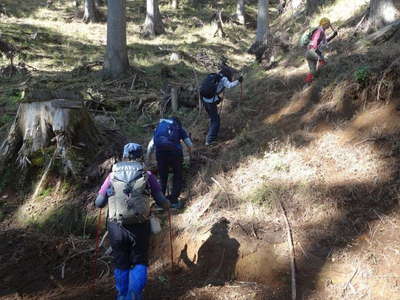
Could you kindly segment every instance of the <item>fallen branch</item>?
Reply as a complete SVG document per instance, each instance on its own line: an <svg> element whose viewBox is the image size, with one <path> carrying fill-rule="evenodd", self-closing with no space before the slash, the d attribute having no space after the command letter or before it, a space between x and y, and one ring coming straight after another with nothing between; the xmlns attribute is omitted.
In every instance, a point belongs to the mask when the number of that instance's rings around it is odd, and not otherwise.
<svg viewBox="0 0 400 300"><path fill-rule="evenodd" d="M296 284L295 263L295 255L293 243L293 239L291 231L291 229L287 216L286 211L281 201L278 201L280 205L285 221L286 225L287 233L288 244L290 249L291 262L290 260L291 270L291 280L292 296L292 300L296 300Z"/></svg>
<svg viewBox="0 0 400 300"><path fill-rule="evenodd" d="M35 199L38 195L43 185L47 179L47 177L52 166L55 158L59 152L59 148L56 148L54 151L52 156L38 184L32 197L32 199Z"/></svg>
<svg viewBox="0 0 400 300"><path fill-rule="evenodd" d="M396 60L391 63L389 67L385 70L381 79L378 86L377 91L377 101L381 100L380 99L380 93L383 81L386 76L392 69L392 67L400 62L400 58L397 58Z"/></svg>
<svg viewBox="0 0 400 300"><path fill-rule="evenodd" d="M130 85L130 90L132 90L134 86L137 76L137 74L135 74L132 80L131 87Z"/></svg>
<svg viewBox="0 0 400 300"><path fill-rule="evenodd" d="M356 146L357 146L361 144L366 142L371 141L375 142L377 139L375 138L367 138L353 145Z"/></svg>
<svg viewBox="0 0 400 300"><path fill-rule="evenodd" d="M367 16L368 16L370 8L368 7L364 13L363 16L359 22L356 26L354 30L353 36L354 34L355 36L357 32L359 27L361 26L361 23L362 25L364 21Z"/></svg>
<svg viewBox="0 0 400 300"><path fill-rule="evenodd" d="M358 272L359 268L359 266L358 266L353 274L346 284L343 290L342 295L342 299L345 295L348 287L350 286L351 282L354 278Z"/></svg>

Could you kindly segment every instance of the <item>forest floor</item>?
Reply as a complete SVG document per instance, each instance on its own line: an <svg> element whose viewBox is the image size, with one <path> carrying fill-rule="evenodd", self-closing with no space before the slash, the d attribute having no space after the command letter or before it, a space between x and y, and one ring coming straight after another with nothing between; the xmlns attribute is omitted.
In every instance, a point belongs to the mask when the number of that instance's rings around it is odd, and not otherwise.
<svg viewBox="0 0 400 300"><path fill-rule="evenodd" d="M43 3L32 6L20 4L20 9L13 11L13 1L4 1L9 12L0 27L3 36L23 49L26 72L0 78L0 137L4 136L26 87L37 89L68 89L81 91L94 114L106 110L103 120L116 127L129 138L143 143L148 140L159 114L159 90L165 87L165 71L172 81L181 80L185 86L194 82L194 73L200 78L214 67L221 53L225 53L232 65L244 72L243 96L238 88L228 92L221 111L222 125L219 143L209 149L202 146L208 120L203 110L199 117L197 109L183 107L178 114L191 132L196 146L190 168L185 166L185 209L172 217L174 270L170 262L170 244L166 214L160 213L164 231L152 239L149 281L145 291L145 299L266 299L290 299L292 292L290 258L286 224L281 205L285 208L293 238L296 265L295 274L298 299L400 299L400 237L397 233L400 225L399 199L400 191L398 167L400 151L399 37L383 46L353 47L356 41L352 34L353 23L346 23L346 19L358 14L365 8L362 1L343 17L340 39L331 45L328 63L312 86L304 86L303 79L307 70L300 49L294 47L289 54L280 56L277 67L266 71L251 62L251 57L243 55L254 37L253 29L227 24L227 40L210 37L215 29L212 25L199 26L210 13L197 14L191 9L183 10L184 18L164 6L168 35L151 40L138 40L137 35L143 18L131 17L143 13L144 5L129 5L128 48L131 64L135 66L130 77L120 81L104 81L98 76L104 51L105 24L83 24L70 5L59 1L50 9ZM98 255L95 286L93 282L94 224L78 216L75 209L64 219L50 214L70 200L89 216L96 216L92 201L100 180L80 185L76 190L65 184L49 184L38 199L29 199L29 190L12 189L2 178L0 182L0 299L111 299L115 295L110 258L105 255L107 240ZM177 50L190 55L194 60L183 59L179 64L169 60L170 54ZM69 218L62 234L45 227L58 228L56 223ZM48 216L44 226L34 218L35 214ZM326 7L324 12L334 15L338 8L334 5ZM135 97L138 93L145 104L136 109ZM130 105L124 105L121 95L129 98ZM26 222L16 221L18 215L26 216Z"/></svg>

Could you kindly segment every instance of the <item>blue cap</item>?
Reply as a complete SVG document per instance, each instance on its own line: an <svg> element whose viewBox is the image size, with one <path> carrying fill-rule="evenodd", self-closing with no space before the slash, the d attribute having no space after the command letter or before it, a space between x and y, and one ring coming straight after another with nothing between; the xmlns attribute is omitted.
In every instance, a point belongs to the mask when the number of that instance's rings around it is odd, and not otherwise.
<svg viewBox="0 0 400 300"><path fill-rule="evenodd" d="M141 145L134 143L129 143L124 146L123 157L124 158L132 159L136 159L142 157L143 153L143 150Z"/></svg>

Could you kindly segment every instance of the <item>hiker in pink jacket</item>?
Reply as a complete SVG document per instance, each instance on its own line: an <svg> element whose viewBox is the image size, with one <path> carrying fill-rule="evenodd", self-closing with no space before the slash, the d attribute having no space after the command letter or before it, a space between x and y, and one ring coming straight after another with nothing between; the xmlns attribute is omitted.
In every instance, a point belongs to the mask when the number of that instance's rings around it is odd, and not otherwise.
<svg viewBox="0 0 400 300"><path fill-rule="evenodd" d="M319 27L315 29L311 36L311 40L307 47L306 55L306 59L309 66L310 71L307 75L305 79L306 83L311 83L318 69L322 66L326 64L326 61L322 53L322 49L335 37L337 36L337 31L334 31L332 35L327 38L325 32L331 25L329 18L322 18L320 21Z"/></svg>

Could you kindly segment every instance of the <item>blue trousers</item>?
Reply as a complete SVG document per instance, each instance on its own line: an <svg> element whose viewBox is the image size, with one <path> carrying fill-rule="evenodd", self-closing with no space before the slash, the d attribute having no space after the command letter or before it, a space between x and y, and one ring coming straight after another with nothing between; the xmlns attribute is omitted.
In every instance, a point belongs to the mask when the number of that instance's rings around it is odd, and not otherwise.
<svg viewBox="0 0 400 300"><path fill-rule="evenodd" d="M173 186L169 196L170 201L173 203L177 201L182 189L183 177L182 173L183 155L182 151L156 151L156 156L160 180L161 190L165 196L168 179L169 170L172 169L173 179Z"/></svg>
<svg viewBox="0 0 400 300"><path fill-rule="evenodd" d="M144 288L147 281L148 247L149 247L150 227L149 222L131 225L122 225L109 220L107 225L115 266L114 274L116 287L118 293L117 300L142 300L142 291Z"/></svg>
<svg viewBox="0 0 400 300"><path fill-rule="evenodd" d="M130 269L124 270L118 268L114 270L114 275L116 283L117 295L117 300L143 300L142 293L144 288L147 282L147 266L138 264L134 267Z"/></svg>
<svg viewBox="0 0 400 300"><path fill-rule="evenodd" d="M218 113L218 108L217 103L207 103L203 101L204 106L206 111L209 116L209 126L207 135L206 140L207 143L210 143L216 140L217 138L220 126L220 117Z"/></svg>

